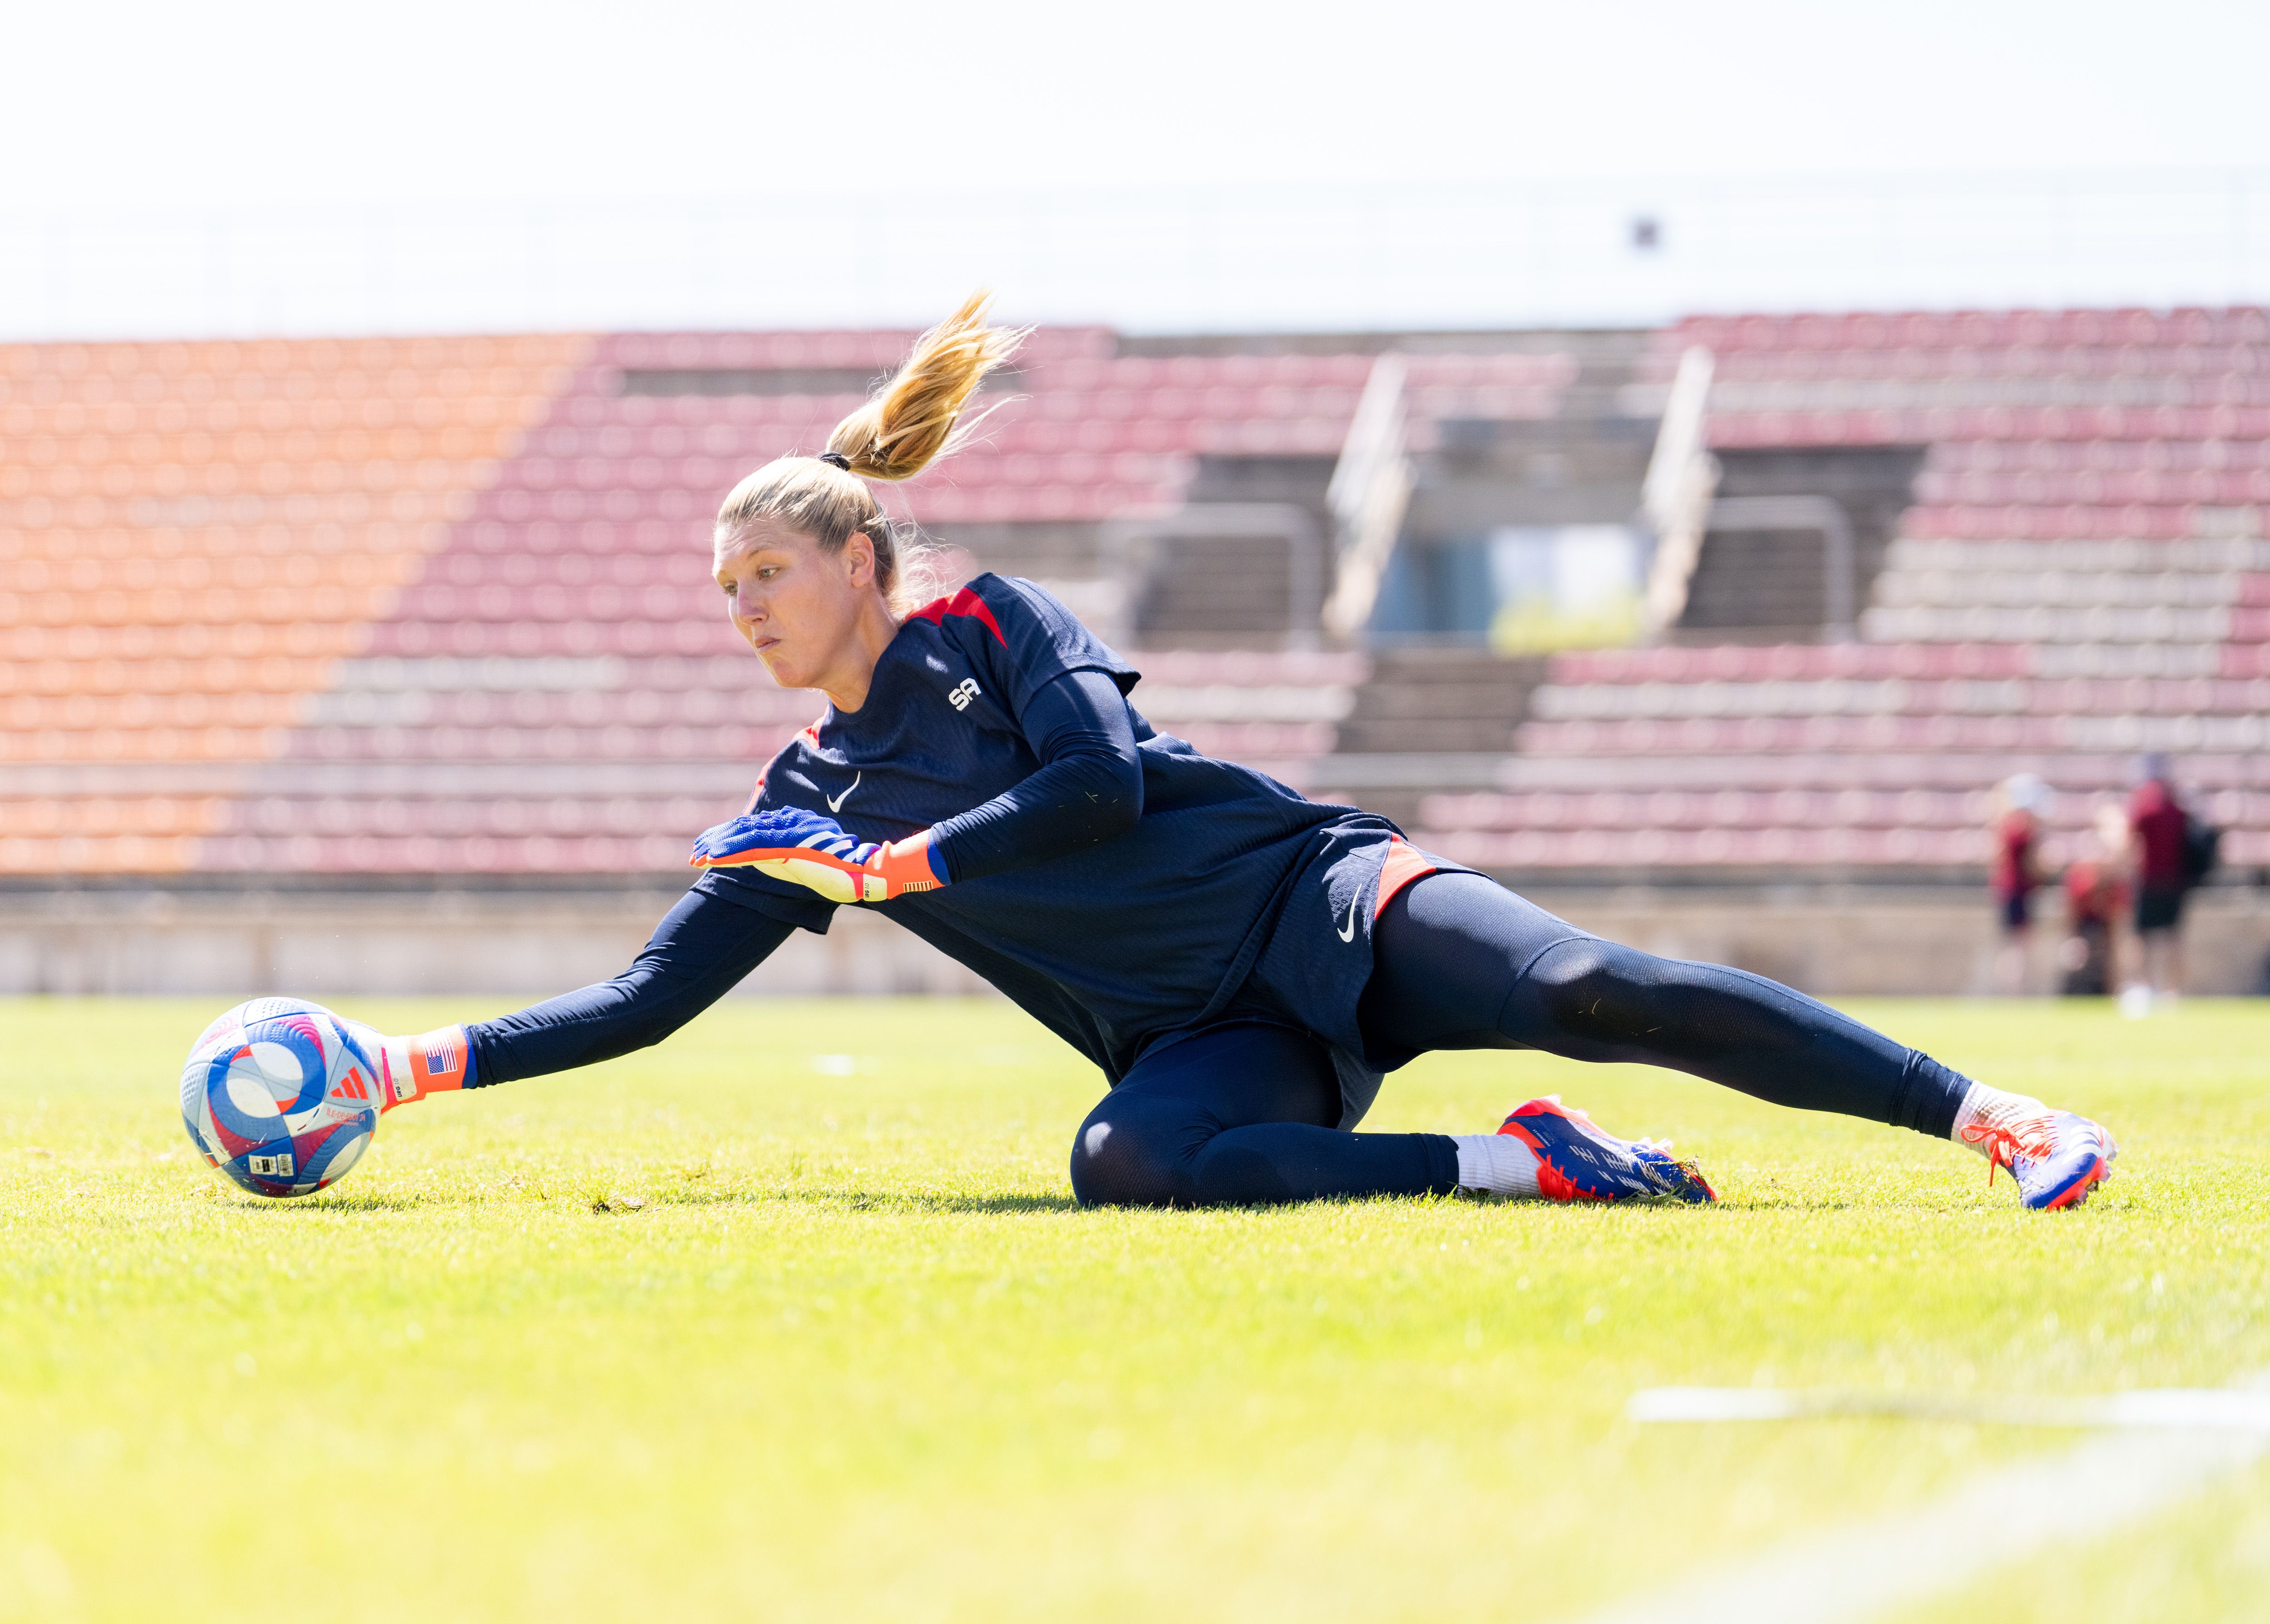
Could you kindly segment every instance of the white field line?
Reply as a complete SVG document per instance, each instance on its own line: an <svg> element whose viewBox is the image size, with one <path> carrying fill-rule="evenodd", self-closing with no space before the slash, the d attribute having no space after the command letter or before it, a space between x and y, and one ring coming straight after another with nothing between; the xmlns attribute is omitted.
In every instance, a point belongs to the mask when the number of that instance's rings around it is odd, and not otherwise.
<svg viewBox="0 0 2270 1624"><path fill-rule="evenodd" d="M2039 1398L1740 1388L1672 1388L1643 1389L1627 1404L1626 1418L1639 1422L1714 1422L1839 1417L1879 1417L2007 1425L2095 1428L2209 1427L2270 1432L2270 1390L2247 1388L2142 1390L2098 1397Z"/></svg>
<svg viewBox="0 0 2270 1624"><path fill-rule="evenodd" d="M2019 1401L1943 1402L1928 1412L1887 1394L1863 1409L1858 1396L1812 1396L1733 1389L1651 1390L1635 1399L1634 1420L1702 1420L1704 1416L1642 1413L1722 1406L1711 1420L1868 1414L2057 1426L2106 1426L2124 1430L2050 1457L1988 1472L1923 1507L1793 1539L1746 1560L1706 1567L1679 1581L1587 1616L1583 1624L1628 1624L1676 1618L1682 1624L1826 1624L1864 1620L1960 1585L2052 1544L2105 1532L2173 1504L2270 1451L2270 1395L2253 1390L2167 1390L2073 1402L2096 1406L2091 1419L2051 1419L2051 1407ZM1769 1415L1766 1398L1791 1400Z"/></svg>

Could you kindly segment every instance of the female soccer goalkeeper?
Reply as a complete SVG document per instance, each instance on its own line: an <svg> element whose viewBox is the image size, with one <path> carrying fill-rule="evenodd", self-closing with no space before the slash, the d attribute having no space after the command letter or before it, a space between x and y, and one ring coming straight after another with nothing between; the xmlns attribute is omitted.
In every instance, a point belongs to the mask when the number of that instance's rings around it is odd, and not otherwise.
<svg viewBox="0 0 2270 1624"><path fill-rule="evenodd" d="M1464 1190L1567 1199L1715 1198L1700 1172L1661 1145L1617 1138L1551 1097L1519 1105L1495 1134L1356 1133L1385 1073L1433 1049L1535 1049L1577 1059L1667 1065L1788 1107L1837 1111L1970 1144L2011 1171L2030 1207L2077 1204L2106 1174L2116 1146L2096 1123L1978 1083L1790 989L1734 968L1663 960L1591 936L1478 874L1415 850L1384 818L1309 801L1275 781L1156 732L1129 701L1139 673L1037 586L990 574L919 608L904 600L911 561L867 482L909 478L953 447L961 407L1021 336L988 327L978 299L921 340L879 394L835 427L822 455L780 458L747 477L725 500L715 526L715 575L731 620L780 686L821 690L829 708L764 768L748 812L701 835L692 862L704 871L624 975L502 1019L387 1042L389 1069L426 1090L495 1084L586 1064L657 1042L734 986L798 927L821 932L844 904L879 910L979 974L1097 1064L1111 1086L1074 1137L1071 1181L1082 1203L1205 1205Z"/></svg>

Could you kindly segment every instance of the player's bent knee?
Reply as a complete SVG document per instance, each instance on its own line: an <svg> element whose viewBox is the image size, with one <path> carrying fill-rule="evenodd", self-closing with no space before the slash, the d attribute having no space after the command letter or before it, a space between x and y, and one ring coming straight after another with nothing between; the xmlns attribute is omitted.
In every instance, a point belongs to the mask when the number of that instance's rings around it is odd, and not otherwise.
<svg viewBox="0 0 2270 1624"><path fill-rule="evenodd" d="M1099 1109L1084 1123L1074 1142L1071 1161L1071 1177L1076 1199L1083 1205L1161 1205L1190 1203L1189 1178L1176 1153L1176 1136L1151 1123L1142 1112Z"/></svg>

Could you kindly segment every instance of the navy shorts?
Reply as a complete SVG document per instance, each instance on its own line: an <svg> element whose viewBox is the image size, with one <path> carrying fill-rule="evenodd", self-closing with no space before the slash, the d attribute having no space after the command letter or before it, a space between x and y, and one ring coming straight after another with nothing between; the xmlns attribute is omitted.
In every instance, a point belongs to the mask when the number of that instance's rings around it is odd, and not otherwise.
<svg viewBox="0 0 2270 1624"><path fill-rule="evenodd" d="M2002 926L2007 932L2017 933L2028 931L2030 923L2030 893L2022 893L2000 898L1999 911Z"/></svg>
<svg viewBox="0 0 2270 1624"><path fill-rule="evenodd" d="M2135 928L2140 932L2175 929L2178 925L2185 893L2180 886L2145 886L2140 890L2136 902Z"/></svg>

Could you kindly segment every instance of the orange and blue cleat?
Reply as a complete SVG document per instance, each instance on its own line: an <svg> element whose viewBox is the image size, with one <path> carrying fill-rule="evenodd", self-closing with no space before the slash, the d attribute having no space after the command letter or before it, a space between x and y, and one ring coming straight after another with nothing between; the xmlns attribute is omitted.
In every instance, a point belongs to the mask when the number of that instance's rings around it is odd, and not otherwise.
<svg viewBox="0 0 2270 1624"><path fill-rule="evenodd" d="M1604 1131L1581 1109L1563 1107L1558 1095L1547 1095L1517 1107L1497 1132L1517 1138L1538 1157L1539 1192L1550 1198L1565 1202L1666 1198L1695 1204L1715 1201L1717 1196L1693 1162L1673 1159L1669 1141L1625 1140Z"/></svg>
<svg viewBox="0 0 2270 1624"><path fill-rule="evenodd" d="M1964 1131L1963 1137L1988 1153L1990 1185L1996 1168L2008 1168L2019 1186L2023 1205L2032 1210L2058 1210L2082 1204L2098 1184L2109 1178L2118 1148L2108 1131L2096 1122L2068 1111L2059 1111L2014 1130L1982 1123Z"/></svg>

